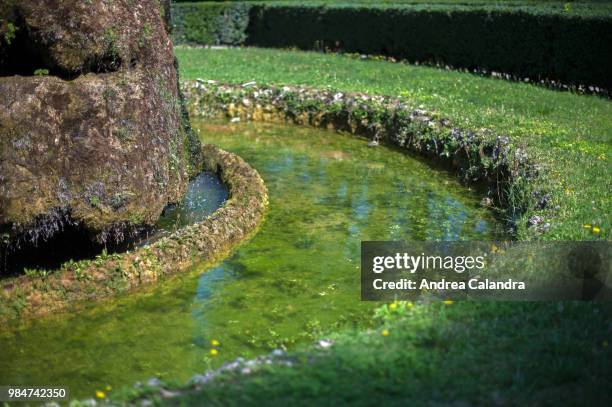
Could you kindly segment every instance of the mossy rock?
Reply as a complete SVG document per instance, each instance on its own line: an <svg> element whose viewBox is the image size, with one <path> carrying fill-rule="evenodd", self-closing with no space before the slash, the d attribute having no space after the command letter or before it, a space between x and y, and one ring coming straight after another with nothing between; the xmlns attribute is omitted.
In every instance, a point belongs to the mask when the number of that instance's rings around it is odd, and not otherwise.
<svg viewBox="0 0 612 407"><path fill-rule="evenodd" d="M11 243L26 236L29 240L50 237L67 223L80 225L100 240L113 236L118 239L132 226L151 225L156 221L167 203L179 201L186 188L192 168L200 168L199 143L191 132L185 119L172 45L167 32L168 2L155 0L38 0L24 1L2 0L0 4L0 231Z"/></svg>

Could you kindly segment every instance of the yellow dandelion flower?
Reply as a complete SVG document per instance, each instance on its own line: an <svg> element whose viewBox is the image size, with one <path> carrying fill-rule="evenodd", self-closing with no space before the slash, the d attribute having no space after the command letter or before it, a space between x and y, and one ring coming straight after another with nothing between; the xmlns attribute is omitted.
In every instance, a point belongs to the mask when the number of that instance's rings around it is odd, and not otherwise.
<svg viewBox="0 0 612 407"><path fill-rule="evenodd" d="M219 346L220 344L220 342L218 340L214 339L213 338L210 342L213 347Z"/></svg>
<svg viewBox="0 0 612 407"><path fill-rule="evenodd" d="M406 304L406 306L409 310L410 309L413 307L413 303L410 301L409 300Z"/></svg>
<svg viewBox="0 0 612 407"><path fill-rule="evenodd" d="M587 229L591 229L592 225L590 224L585 224L584 223L583 228Z"/></svg>
<svg viewBox="0 0 612 407"><path fill-rule="evenodd" d="M397 303L394 302L394 303L389 304L389 309L392 310L396 310L397 308Z"/></svg>
<svg viewBox="0 0 612 407"><path fill-rule="evenodd" d="M600 231L601 231L599 227L596 226L592 228L593 233L597 233L596 234L600 233Z"/></svg>
<svg viewBox="0 0 612 407"><path fill-rule="evenodd" d="M107 391L111 391L112 390L112 386L108 385L105 387L106 392Z"/></svg>
<svg viewBox="0 0 612 407"><path fill-rule="evenodd" d="M98 398L105 398L106 396L104 392L99 390L96 390L95 395Z"/></svg>
<svg viewBox="0 0 612 407"><path fill-rule="evenodd" d="M212 348L214 349L210 349L209 354L212 356L217 356L219 352L217 351L219 350Z"/></svg>
<svg viewBox="0 0 612 407"><path fill-rule="evenodd" d="M390 333L388 329L384 329L381 331L381 335L384 337L390 336L389 335Z"/></svg>
<svg viewBox="0 0 612 407"><path fill-rule="evenodd" d="M450 305L454 303L454 301L452 300L445 300L442 302L446 305Z"/></svg>

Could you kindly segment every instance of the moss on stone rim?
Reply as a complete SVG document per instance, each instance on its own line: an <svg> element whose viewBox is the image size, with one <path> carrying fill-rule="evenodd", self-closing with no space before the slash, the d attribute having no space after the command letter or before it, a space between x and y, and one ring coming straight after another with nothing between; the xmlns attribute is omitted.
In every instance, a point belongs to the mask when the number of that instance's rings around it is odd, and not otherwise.
<svg viewBox="0 0 612 407"><path fill-rule="evenodd" d="M268 203L267 188L256 170L238 156L211 145L204 145L201 150L205 158L203 169L216 172L228 186L229 198L224 205L203 221L188 226L151 244L120 254L102 254L91 260L65 263L60 270L50 274L24 275L2 281L0 288L0 323L16 318L33 317L64 309L80 301L104 298L132 289L142 284L157 281L164 276L187 270L199 261L213 262L220 259L239 243L252 235L263 219Z"/></svg>

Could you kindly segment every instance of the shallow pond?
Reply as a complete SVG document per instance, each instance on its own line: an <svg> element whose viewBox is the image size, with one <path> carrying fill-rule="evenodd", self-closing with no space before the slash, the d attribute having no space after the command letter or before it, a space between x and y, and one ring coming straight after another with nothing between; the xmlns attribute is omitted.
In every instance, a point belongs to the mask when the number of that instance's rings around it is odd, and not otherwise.
<svg viewBox="0 0 612 407"><path fill-rule="evenodd" d="M194 122L203 140L239 154L260 172L269 189L270 205L266 220L257 234L224 261L212 267L196 266L193 271L105 303L88 305L79 312L42 319L19 329L4 329L0 336L0 384L68 385L73 396L87 397L109 385L115 387L156 376L184 381L194 374L239 356L250 357L274 348L288 348L311 341L335 328L366 325L376 304L359 301L359 250L361 240L442 240L495 239L497 224L488 212L479 207L477 197L456 182L454 178L398 151L384 147L369 148L366 140L313 129L262 124L211 124ZM218 356L210 357L212 339L220 341Z"/></svg>

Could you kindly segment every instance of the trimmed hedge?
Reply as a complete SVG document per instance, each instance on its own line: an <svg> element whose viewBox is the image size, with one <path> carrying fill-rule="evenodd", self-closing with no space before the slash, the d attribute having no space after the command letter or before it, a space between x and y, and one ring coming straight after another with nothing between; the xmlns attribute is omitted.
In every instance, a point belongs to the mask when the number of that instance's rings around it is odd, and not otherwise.
<svg viewBox="0 0 612 407"><path fill-rule="evenodd" d="M612 75L608 72L612 62L612 17L611 13L560 13L552 10L499 7L408 6L384 7L360 6L329 6L227 2L223 3L190 3L174 4L175 40L179 43L246 45L266 47L296 47L302 49L329 50L391 56L413 62L449 65L459 68L503 72L516 77L559 82L574 85L590 85L612 90Z"/></svg>

